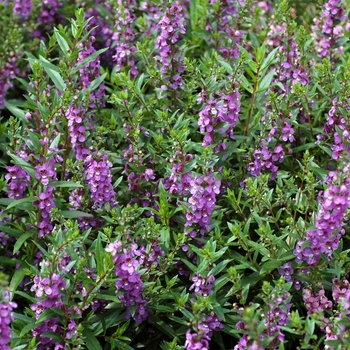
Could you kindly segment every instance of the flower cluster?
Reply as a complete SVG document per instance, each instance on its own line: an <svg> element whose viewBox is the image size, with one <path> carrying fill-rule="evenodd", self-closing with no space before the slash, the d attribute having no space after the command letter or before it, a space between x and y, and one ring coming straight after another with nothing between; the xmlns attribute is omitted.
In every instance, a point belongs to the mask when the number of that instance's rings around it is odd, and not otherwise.
<svg viewBox="0 0 350 350"><path fill-rule="evenodd" d="M160 50L159 51L160 56L155 59L159 62L160 68L161 76L167 76L166 79L169 83L170 88L175 90L179 88L183 89L184 85L181 75L184 71L183 57L174 44L180 40L180 34L185 34L185 28L183 24L183 8L179 5L175 4L168 8L160 21L157 26L160 30L160 34L157 38L155 47Z"/></svg>
<svg viewBox="0 0 350 350"><path fill-rule="evenodd" d="M301 54L298 46L295 40L289 37L287 44L280 47L281 62L277 65L275 75L277 78L274 83L280 82L283 86L285 93L287 93L293 86L293 84L298 83L303 86L307 85L309 81L307 67L301 64ZM277 90L280 92L282 90Z"/></svg>
<svg viewBox="0 0 350 350"><path fill-rule="evenodd" d="M259 176L263 170L267 170L271 171L272 175L271 176L271 180L275 179L277 175L278 167L276 164L277 162L282 163L285 155L284 150L282 145L280 144L275 147L272 152L268 148L265 140L261 140L261 148L254 150L253 155L253 161L248 164L248 170L251 174L255 176Z"/></svg>
<svg viewBox="0 0 350 350"><path fill-rule="evenodd" d="M325 332L327 340L347 340L347 336L346 331L347 327L344 325L344 321L350 322L350 302L349 304L350 296L350 284L348 280L338 280L336 277L333 281L332 290L332 294L334 301L337 305L340 312L335 318L335 322L329 322L329 319L326 318L324 319L325 325L320 328ZM332 348L326 345L325 349L330 349Z"/></svg>
<svg viewBox="0 0 350 350"><path fill-rule="evenodd" d="M128 65L130 68L130 74L133 79L138 73L133 56L136 50L135 42L136 40L136 35L135 31L132 26L136 19L136 17L133 13L133 9L136 5L135 0L124 1L118 0L119 7L117 9L115 26L114 27L116 31L112 38L115 44L115 54L113 55L113 59L116 63L116 70L118 73L121 69L121 67Z"/></svg>
<svg viewBox="0 0 350 350"><path fill-rule="evenodd" d="M84 108L75 106L74 104L71 104L65 114L68 122L69 134L70 139L71 143L73 149L75 149L77 159L82 160L84 151L84 143L86 140L86 127L84 126L85 116L86 111Z"/></svg>
<svg viewBox="0 0 350 350"><path fill-rule="evenodd" d="M344 9L340 6L341 0L330 0L324 4L324 10L320 18L315 18L314 23L312 35L315 39L315 42L318 54L322 57L325 57L331 53L334 49L335 44L337 43L339 38L344 36L343 31L344 26L337 23L348 18L344 14ZM336 51L340 54L343 52L342 47L338 47ZM322 35L317 33L322 32Z"/></svg>
<svg viewBox="0 0 350 350"><path fill-rule="evenodd" d="M194 277L192 279L193 283L190 287L189 290L193 290L197 293L205 297L209 296L212 292L213 283L215 282L215 276L211 275L207 277L201 276L200 274L196 273Z"/></svg>
<svg viewBox="0 0 350 350"><path fill-rule="evenodd" d="M62 300L62 292L66 287L66 283L60 275L54 274L48 277L35 276L33 282L34 282L30 290L35 293L36 298L41 300L36 303L31 305L31 309L35 314L35 318L38 320L41 314L46 310L53 308L65 310L65 306ZM61 325L60 326L58 317L52 317L47 319L32 329L32 334L40 340L40 344L37 350L42 350L50 348L56 348L58 345L53 338L42 336L45 332L53 332L57 334L63 334L63 329ZM76 323L73 319L69 323ZM61 349L64 348L62 343L61 345ZM79 309L75 311L79 313ZM60 349L58 346L57 349Z"/></svg>
<svg viewBox="0 0 350 350"><path fill-rule="evenodd" d="M277 349L279 344L284 343L284 335L280 327L286 326L288 321L291 307L290 303L291 297L290 293L285 291L279 294L272 293L267 299L269 302L265 305L264 310L266 314L261 310L265 328L259 335L259 340L262 341L268 338L270 341L271 348ZM234 348L234 350L244 350L248 348L251 349L264 349L256 345L246 332L240 339L238 343ZM237 329L247 331L252 326L241 320L236 325Z"/></svg>
<svg viewBox="0 0 350 350"><path fill-rule="evenodd" d="M17 307L16 303L10 301L10 297L9 292L5 290L0 292L1 299L0 300L0 350L10 350L11 348L7 345L11 338L11 331L10 324L14 319L12 312L13 309Z"/></svg>
<svg viewBox="0 0 350 350"><path fill-rule="evenodd" d="M54 187L48 186L45 190L39 194L38 199L34 203L40 211L41 216L41 220L38 224L39 231L38 234L39 237L50 234L53 228L51 221L51 210L56 207L56 206L53 200L54 196Z"/></svg>
<svg viewBox="0 0 350 350"><path fill-rule="evenodd" d="M82 67L79 71L80 72L79 79L79 83L81 90L85 91L89 89L91 83L101 75L101 69L100 60L98 56L90 62ZM105 86L102 82L94 91L89 91L88 104L89 109L95 108L99 106L103 107L105 104ZM83 44L79 44L80 51L78 55L78 59L76 65L77 66L85 59L91 55L96 52L96 50L93 45L96 40L94 36L90 36L88 40Z"/></svg>
<svg viewBox="0 0 350 350"><path fill-rule="evenodd" d="M195 350L199 349L204 350L209 350L209 343L212 336L212 332L220 330L224 327L221 322L221 318L217 316L214 312L211 312L209 316L203 317L202 321L198 324L196 332L191 332L191 330L186 331L186 335L185 350Z"/></svg>
<svg viewBox="0 0 350 350"><path fill-rule="evenodd" d="M339 6L341 2L341 0L329 0L328 2L324 4L324 11L322 14L322 18L324 18L325 22L322 28L322 33L330 35L334 34L337 30L336 26L335 25L337 21L339 21L347 19L347 16L344 15L344 10L342 6ZM339 31L341 32L341 26L338 27L340 27Z"/></svg>
<svg viewBox="0 0 350 350"><path fill-rule="evenodd" d="M48 162L41 165L39 165L35 167L36 173L35 175L38 180L40 180L41 184L45 186L47 186L51 180L57 180L56 172L55 167L55 160L56 159L52 158Z"/></svg>
<svg viewBox="0 0 350 350"><path fill-rule="evenodd" d="M5 97L8 89L13 87L13 82L18 76L22 75L20 69L17 65L20 59L20 55L12 51L9 52L9 57L3 61L0 65L0 108L5 108Z"/></svg>
<svg viewBox="0 0 350 350"><path fill-rule="evenodd" d="M111 242L105 251L112 253L115 266L115 274L117 275L118 279L116 283L116 291L123 291L123 294L119 296L119 298L127 309L126 318L133 318L138 323L140 323L148 318L149 312L147 309L147 300L143 298L142 293L143 295L144 286L137 268L141 265L138 256L142 255L138 248L137 244L132 244L129 250L122 247L122 243L118 241L112 243ZM131 314L131 307L136 307L135 313Z"/></svg>
<svg viewBox="0 0 350 350"><path fill-rule="evenodd" d="M13 165L15 166L9 166L6 168L8 172L5 176L5 179L10 181L8 184L8 189L9 187L10 191L8 195L9 198L18 199L24 198L23 197L23 195L27 187L28 183L30 180L30 176L21 168L17 165Z"/></svg>
<svg viewBox="0 0 350 350"><path fill-rule="evenodd" d="M20 17L24 19L27 19L30 15L32 9L33 3L32 5L32 0L15 0L14 3L14 5L13 12Z"/></svg>
<svg viewBox="0 0 350 350"><path fill-rule="evenodd" d="M189 206L186 215L186 222L185 227L190 228L195 224L199 224L201 235L204 235L205 231L210 229L210 217L215 207L216 197L220 192L221 181L217 180L215 175L211 175L203 176L198 176L190 181L190 192L191 196L188 200Z"/></svg>
<svg viewBox="0 0 350 350"><path fill-rule="evenodd" d="M317 292L312 291L311 289L305 288L303 290L303 298L304 304L308 312L308 315L312 315L314 313L324 312L327 309L331 309L333 305L332 301L331 301L327 298L325 294L325 290L323 288L321 289Z"/></svg>
<svg viewBox="0 0 350 350"><path fill-rule="evenodd" d="M85 161L86 181L90 187L91 197L93 204L94 209L100 208L106 203L111 203L113 207L115 204L115 194L112 183L112 178L110 168L112 167L112 163L108 159L108 155L103 155L97 154L97 156L95 157L91 155L86 158Z"/></svg>
<svg viewBox="0 0 350 350"><path fill-rule="evenodd" d="M53 22L59 8L62 7L62 3L60 1L56 0L45 0L43 1L42 2L42 8L40 13L40 17L38 19L38 23L47 24L49 24Z"/></svg>
<svg viewBox="0 0 350 350"><path fill-rule="evenodd" d="M109 21L110 18L102 14L100 9L103 9L103 11L107 11L112 14L112 6L110 1L98 0L94 0L94 6L90 7L88 2L82 2L80 6L85 9L85 18L89 20L89 26L91 29L91 35L96 38L98 38L101 40L94 41L93 45L96 50L102 49L106 47L112 47L113 43L113 26L112 21ZM112 61L112 52L109 50L102 54L103 59L110 61Z"/></svg>
<svg viewBox="0 0 350 350"><path fill-rule="evenodd" d="M224 56L227 61L231 61L239 57L240 53L238 46L238 44L242 44L244 33L238 29L235 21L239 16L240 8L245 5L245 0L235 1L237 2L225 1L218 2L217 6L213 6L210 11L214 18L207 18L206 30L214 34L212 37L208 37L208 41ZM212 1L211 4L213 4L217 1ZM217 21L218 17L221 20Z"/></svg>
<svg viewBox="0 0 350 350"><path fill-rule="evenodd" d="M343 220L347 209L350 205L350 180L346 178L342 185L330 184L328 189L324 192L323 197L324 199L321 208L318 213L316 223L316 230L311 230L307 231L306 240L310 245L304 248L303 247L305 242L301 241L297 242L294 252L297 264L304 261L311 265L315 265L319 261L321 253L327 254L330 259L332 256L333 250L337 250L341 236L346 232L342 227Z"/></svg>
<svg viewBox="0 0 350 350"><path fill-rule="evenodd" d="M198 124L200 128L200 132L205 134L203 141L203 146L208 146L216 141L215 138L215 133L219 133L221 137L229 136L232 139L234 139L233 131L237 123L240 110L240 92L236 89L231 93L226 95L221 93L216 99L215 97L208 99L202 110L199 113L199 117ZM202 93L198 102L202 101L205 98ZM219 131L216 127L224 122L224 126L221 126ZM225 150L225 144L221 144ZM221 147L217 147L218 150Z"/></svg>

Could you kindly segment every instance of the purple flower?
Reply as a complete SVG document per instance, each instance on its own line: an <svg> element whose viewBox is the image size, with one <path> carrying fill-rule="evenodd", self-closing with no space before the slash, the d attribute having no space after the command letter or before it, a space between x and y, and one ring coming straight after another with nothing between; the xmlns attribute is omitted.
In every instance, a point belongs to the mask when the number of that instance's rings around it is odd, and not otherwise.
<svg viewBox="0 0 350 350"><path fill-rule="evenodd" d="M189 329L186 333L186 337L185 348L187 350L209 350L209 341L210 339L205 332L201 331L197 333L192 333Z"/></svg>
<svg viewBox="0 0 350 350"><path fill-rule="evenodd" d="M51 158L51 160L45 164L41 165L35 167L36 173L35 175L37 179L39 179L44 186L47 186L50 180L57 180L57 178L55 168L55 162L54 158Z"/></svg>
<svg viewBox="0 0 350 350"><path fill-rule="evenodd" d="M7 345L11 338L11 329L10 324L14 319L13 315L12 310L17 307L17 304L13 302L10 302L10 297L9 292L5 290L6 291L0 291L0 349L5 350L11 350Z"/></svg>
<svg viewBox="0 0 350 350"><path fill-rule="evenodd" d="M17 15L23 18L23 19L27 19L29 16L31 12L32 6L32 0L15 0L14 3L14 5L13 12Z"/></svg>

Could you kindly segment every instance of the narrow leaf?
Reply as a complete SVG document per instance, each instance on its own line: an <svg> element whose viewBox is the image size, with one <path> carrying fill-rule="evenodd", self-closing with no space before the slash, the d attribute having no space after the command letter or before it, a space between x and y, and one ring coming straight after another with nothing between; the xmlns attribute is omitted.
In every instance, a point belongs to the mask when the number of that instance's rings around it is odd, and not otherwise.
<svg viewBox="0 0 350 350"><path fill-rule="evenodd" d="M53 181L49 183L49 186L56 187L76 188L80 188L84 187L83 185L70 181Z"/></svg>
<svg viewBox="0 0 350 350"><path fill-rule="evenodd" d="M74 74L80 70L82 68L87 65L91 62L98 56L109 49L110 48L105 48L97 51L85 59L78 65L73 69L72 74Z"/></svg>

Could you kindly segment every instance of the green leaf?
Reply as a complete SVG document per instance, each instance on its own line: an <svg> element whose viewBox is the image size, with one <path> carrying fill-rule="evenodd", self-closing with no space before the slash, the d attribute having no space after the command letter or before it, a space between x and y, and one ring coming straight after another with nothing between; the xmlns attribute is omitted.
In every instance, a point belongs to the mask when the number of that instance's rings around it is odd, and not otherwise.
<svg viewBox="0 0 350 350"><path fill-rule="evenodd" d="M256 92L258 93L265 90L270 87L270 85L275 73L275 69L272 69L269 73L265 75L261 81L259 86L259 90Z"/></svg>
<svg viewBox="0 0 350 350"><path fill-rule="evenodd" d="M260 274L268 274L272 271L281 266L282 262L278 260L274 259L272 259L263 264L260 270Z"/></svg>
<svg viewBox="0 0 350 350"><path fill-rule="evenodd" d="M42 146L38 137L35 133L29 130L27 130L29 137L29 138L33 145L35 151L40 152Z"/></svg>
<svg viewBox="0 0 350 350"><path fill-rule="evenodd" d="M18 252L25 241L32 236L35 231L36 230L31 230L26 233L22 234L21 237L19 237L14 245L13 252L13 254L16 254Z"/></svg>
<svg viewBox="0 0 350 350"><path fill-rule="evenodd" d="M60 138L61 134L59 132L58 134L51 143L49 147L49 151L49 155L52 151L50 151L51 150L55 149L58 145Z"/></svg>
<svg viewBox="0 0 350 350"><path fill-rule="evenodd" d="M20 336L21 337L22 337L30 331L35 327L36 327L36 324L34 323L30 323L26 325L26 327L25 325L21 331Z"/></svg>
<svg viewBox="0 0 350 350"><path fill-rule="evenodd" d="M18 285L22 282L24 277L26 274L24 266L24 264L21 264L19 268L17 269L16 270L12 277L10 284L11 300L14 293L17 289Z"/></svg>
<svg viewBox="0 0 350 350"><path fill-rule="evenodd" d="M23 233L22 231L18 230L8 226L2 225L0 225L0 231L2 231L14 237L21 237Z"/></svg>
<svg viewBox="0 0 350 350"><path fill-rule="evenodd" d="M253 88L250 83L244 75L241 75L239 79L241 80L241 83L244 88L245 89L250 93L254 92L253 91Z"/></svg>
<svg viewBox="0 0 350 350"><path fill-rule="evenodd" d="M65 84L63 79L60 74L58 68L45 59L44 57L40 56L40 58L39 59L42 64L43 67L57 88L63 93L66 87L66 84Z"/></svg>
<svg viewBox="0 0 350 350"><path fill-rule="evenodd" d="M60 32L59 32L57 28L54 28L54 32L59 46L65 56L67 57L69 56L69 52L70 50L69 45L66 38L62 36Z"/></svg>
<svg viewBox="0 0 350 350"><path fill-rule="evenodd" d="M8 206L8 205L14 201L14 199L10 198L0 198L0 205Z"/></svg>
<svg viewBox="0 0 350 350"><path fill-rule="evenodd" d="M260 71L262 72L272 64L273 64L275 57L278 52L280 48L278 47L276 48L270 52L263 62L261 66L261 70Z"/></svg>
<svg viewBox="0 0 350 350"><path fill-rule="evenodd" d="M83 188L84 186L80 184L70 181L53 181L49 183L49 186L56 187L74 188Z"/></svg>
<svg viewBox="0 0 350 350"><path fill-rule="evenodd" d="M190 269L193 272L197 272L197 267L186 259L181 259L181 261L187 265Z"/></svg>
<svg viewBox="0 0 350 350"><path fill-rule="evenodd" d="M101 49L95 52L91 55L89 56L85 59L78 65L73 69L72 74L73 74L77 73L80 69L87 65L91 62L98 56L109 49L109 47L106 48L102 49Z"/></svg>
<svg viewBox="0 0 350 350"><path fill-rule="evenodd" d="M313 335L314 334L315 326L315 320L309 317L307 317L305 323L305 329L309 335Z"/></svg>
<svg viewBox="0 0 350 350"><path fill-rule="evenodd" d="M65 210L63 211L61 211L61 213L62 217L67 218L72 218L89 217L93 217L93 215L81 211L77 211L73 210L74 211Z"/></svg>
<svg viewBox="0 0 350 350"><path fill-rule="evenodd" d="M21 205L19 204L28 203L33 203L33 202L38 199L35 197L29 197L25 198L21 198L23 199L13 201L12 203L7 206L5 210L8 210L12 208Z"/></svg>
<svg viewBox="0 0 350 350"><path fill-rule="evenodd" d="M102 276L105 272L105 267L104 250L102 246L101 237L101 235L100 232L96 241L96 252L95 250L96 255L97 273L98 276Z"/></svg>
<svg viewBox="0 0 350 350"><path fill-rule="evenodd" d="M52 332L45 332L40 335L43 337L45 337L55 339L57 341L63 340L62 339L62 338L60 334Z"/></svg>
<svg viewBox="0 0 350 350"><path fill-rule="evenodd" d="M85 345L86 346L88 350L102 350L102 348L98 340L97 339L90 330L85 328L83 332Z"/></svg>
<svg viewBox="0 0 350 350"><path fill-rule="evenodd" d="M25 112L10 102L5 100L5 106L15 117L19 118L22 122L25 121L26 121L25 114Z"/></svg>
<svg viewBox="0 0 350 350"><path fill-rule="evenodd" d="M88 91L92 92L93 91L99 87L104 80L107 74L108 73L104 73L104 74L93 80L90 84L88 88Z"/></svg>
<svg viewBox="0 0 350 350"><path fill-rule="evenodd" d="M170 228L168 227L163 227L161 231L160 232L160 241L165 247L167 249L169 248L170 238Z"/></svg>
<svg viewBox="0 0 350 350"><path fill-rule="evenodd" d="M21 296L26 299L30 301L30 302L34 304L38 302L39 301L35 298L31 296L27 293L19 291L15 291L14 294Z"/></svg>
<svg viewBox="0 0 350 350"><path fill-rule="evenodd" d="M231 74L233 73L233 69L231 65L228 63L224 61L220 60L217 61L224 67L227 72L227 73Z"/></svg>

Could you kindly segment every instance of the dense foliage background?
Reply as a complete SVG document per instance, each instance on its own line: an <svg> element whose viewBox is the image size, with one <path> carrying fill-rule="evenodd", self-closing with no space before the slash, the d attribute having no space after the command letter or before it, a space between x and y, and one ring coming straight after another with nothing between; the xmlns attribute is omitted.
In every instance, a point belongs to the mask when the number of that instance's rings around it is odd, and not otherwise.
<svg viewBox="0 0 350 350"><path fill-rule="evenodd" d="M128 349L350 349L349 221L350 191L350 89L349 2L338 0L321 1L185 0L173 1L99 0L75 1L57 0L0 0L0 177L0 349L87 349L91 350Z"/></svg>

